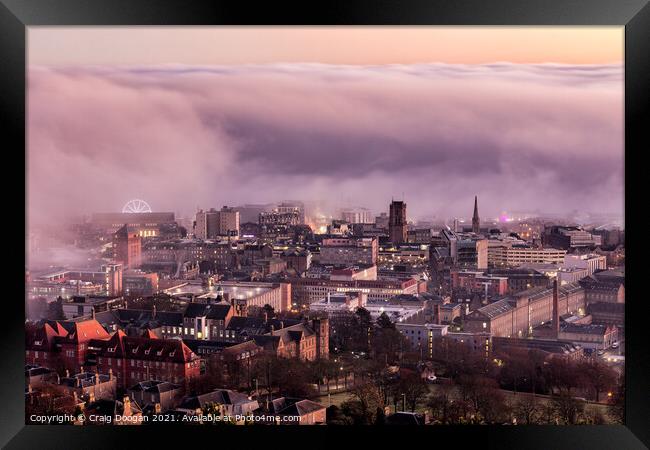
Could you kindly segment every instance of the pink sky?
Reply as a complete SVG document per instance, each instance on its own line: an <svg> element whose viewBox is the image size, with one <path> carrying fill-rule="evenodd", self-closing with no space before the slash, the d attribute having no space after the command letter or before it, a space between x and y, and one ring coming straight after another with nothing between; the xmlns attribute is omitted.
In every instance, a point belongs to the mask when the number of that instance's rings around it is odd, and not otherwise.
<svg viewBox="0 0 650 450"><path fill-rule="evenodd" d="M88 64L224 64L295 63L314 62L332 64L405 64L437 62L471 64L494 62L592 64L619 63L623 61L624 27L422 27L387 27L381 26L359 27L228 27L28 27L29 64L65 65Z"/></svg>

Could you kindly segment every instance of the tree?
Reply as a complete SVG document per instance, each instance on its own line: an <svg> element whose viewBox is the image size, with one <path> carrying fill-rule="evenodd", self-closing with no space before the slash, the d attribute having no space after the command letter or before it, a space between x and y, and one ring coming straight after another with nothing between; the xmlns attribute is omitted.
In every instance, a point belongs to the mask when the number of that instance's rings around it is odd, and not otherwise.
<svg viewBox="0 0 650 450"><path fill-rule="evenodd" d="M350 425L354 423L351 417L344 414L343 410L336 405L332 405L326 409L326 423L329 425Z"/></svg>
<svg viewBox="0 0 650 450"><path fill-rule="evenodd" d="M617 423L623 424L625 415L625 378L620 376L620 381L618 386L613 392L609 402L608 414L613 421Z"/></svg>
<svg viewBox="0 0 650 450"><path fill-rule="evenodd" d="M393 323L385 312L382 312L382 313L378 318L376 322L378 327L384 329L394 329L395 327L394 323Z"/></svg>
<svg viewBox="0 0 650 450"><path fill-rule="evenodd" d="M451 393L452 387L449 385L440 385L437 394L430 395L427 401L427 406L431 412L434 421L443 424L447 424L452 423L451 413L453 405L453 401L451 397Z"/></svg>
<svg viewBox="0 0 650 450"><path fill-rule="evenodd" d="M584 402L576 399L571 396L569 392L564 391L559 394L553 395L551 401L557 415L565 424L572 425L577 423L579 416L584 410Z"/></svg>
<svg viewBox="0 0 650 450"><path fill-rule="evenodd" d="M526 376L530 374L530 369L526 352L512 350L505 359L498 376L501 385L506 388L512 388L516 394L522 388L525 390L529 390L529 386L531 379Z"/></svg>
<svg viewBox="0 0 650 450"><path fill-rule="evenodd" d="M540 408L540 419L543 423L550 424L557 424L559 419L558 418L556 409L554 405L551 401L546 401L548 402L544 402Z"/></svg>
<svg viewBox="0 0 650 450"><path fill-rule="evenodd" d="M373 418L369 418L367 413L364 409L361 402L358 400L349 400L341 403L341 411L345 418L345 424L360 425L367 425L372 423Z"/></svg>
<svg viewBox="0 0 650 450"><path fill-rule="evenodd" d="M216 356L212 355L206 359L206 370L204 374L190 380L189 385L190 392L194 395L199 395L213 390L220 387L223 387L225 381L223 376L224 366Z"/></svg>
<svg viewBox="0 0 650 450"><path fill-rule="evenodd" d="M374 422L377 408L383 409L385 405L383 397L378 387L372 383L366 383L366 384L354 387L351 391L352 396L359 402L359 409L364 418L365 424L370 424Z"/></svg>
<svg viewBox="0 0 650 450"><path fill-rule="evenodd" d="M377 407L376 411L374 424L377 425L385 425L386 421L386 417L383 408Z"/></svg>
<svg viewBox="0 0 650 450"><path fill-rule="evenodd" d="M63 312L63 299L60 295L56 300L56 301L52 302L48 305L47 318L51 320L67 320Z"/></svg>
<svg viewBox="0 0 650 450"><path fill-rule="evenodd" d="M393 327L376 327L371 337L371 347L376 359L382 360L382 356L385 362L397 361L402 350L410 345L402 333Z"/></svg>
<svg viewBox="0 0 650 450"><path fill-rule="evenodd" d="M275 317L275 312L274 308L270 305L269 304L265 304L262 309L264 313L266 313L268 318L270 319Z"/></svg>
<svg viewBox="0 0 650 450"><path fill-rule="evenodd" d="M579 370L583 373L586 383L595 393L596 402L600 402L600 394L605 391L613 387L616 383L618 376L617 372L612 368L600 361L595 359L582 362L579 366Z"/></svg>
<svg viewBox="0 0 650 450"><path fill-rule="evenodd" d="M398 384L398 392L404 396L412 412L415 412L418 403L425 398L429 391L427 384L418 373L414 372L401 378Z"/></svg>
<svg viewBox="0 0 650 450"><path fill-rule="evenodd" d="M349 350L355 350L368 352L370 339L372 328L372 320L369 311L364 308L360 307L355 312L352 317L350 327L351 334L349 344ZM337 327L337 332L343 331L343 327Z"/></svg>
<svg viewBox="0 0 650 450"><path fill-rule="evenodd" d="M540 415L540 411L537 402L536 398L533 396L521 396L517 402L514 407L514 414L518 421L528 425L536 423Z"/></svg>
<svg viewBox="0 0 650 450"><path fill-rule="evenodd" d="M505 403L503 394L495 380L481 375L461 375L458 381L459 387L463 400L468 401L472 408L474 413L479 415L488 422L495 423L502 421L507 412L507 406Z"/></svg>
<svg viewBox="0 0 650 450"><path fill-rule="evenodd" d="M276 369L274 372L274 378L277 383L279 394L292 397L313 397L316 393L310 382L310 372L307 365L297 358L278 358L275 363Z"/></svg>
<svg viewBox="0 0 650 450"><path fill-rule="evenodd" d="M547 382L547 386L552 394L556 390L561 393L564 392L570 396L573 389L584 385L584 374L578 368L577 364L571 361L566 360L562 358L552 358L544 367L544 377Z"/></svg>

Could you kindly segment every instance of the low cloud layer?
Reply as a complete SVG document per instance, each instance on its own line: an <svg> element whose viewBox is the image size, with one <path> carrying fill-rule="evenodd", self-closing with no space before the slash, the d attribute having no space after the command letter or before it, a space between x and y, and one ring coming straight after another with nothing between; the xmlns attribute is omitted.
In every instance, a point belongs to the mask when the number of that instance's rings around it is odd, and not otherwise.
<svg viewBox="0 0 650 450"><path fill-rule="evenodd" d="M495 216L503 211L538 210L552 212L587 211L623 214L623 70L621 66L518 65L502 63L486 65L339 66L311 64L221 66L217 67L175 66L114 68L29 68L28 203L30 224L40 224L61 220L68 215L117 210L131 198L145 198L155 210L170 210L187 216L200 207L270 202L288 198L316 201L332 206L365 205L376 213L387 210L391 197L407 200L410 219L470 215L474 197L477 193L482 216Z"/></svg>

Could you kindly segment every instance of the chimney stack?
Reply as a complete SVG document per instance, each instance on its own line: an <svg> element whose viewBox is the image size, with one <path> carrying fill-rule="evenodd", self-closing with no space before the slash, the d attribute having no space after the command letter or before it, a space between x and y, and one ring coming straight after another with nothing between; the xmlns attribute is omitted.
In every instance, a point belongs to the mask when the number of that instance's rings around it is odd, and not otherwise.
<svg viewBox="0 0 650 450"><path fill-rule="evenodd" d="M92 320L96 320L95 309L94 305L91 309L92 316Z"/></svg>
<svg viewBox="0 0 650 450"><path fill-rule="evenodd" d="M97 371L94 376L95 385L98 385L99 384L100 376L99 378L99 374Z"/></svg>
<svg viewBox="0 0 650 450"><path fill-rule="evenodd" d="M559 292L557 278L553 282L553 320L552 318L554 335L555 339L557 339L559 335L559 303L558 305L559 299Z"/></svg>
<svg viewBox="0 0 650 450"><path fill-rule="evenodd" d="M435 307L435 316L436 324L440 325L441 323L441 311L440 304L436 304Z"/></svg>
<svg viewBox="0 0 650 450"><path fill-rule="evenodd" d="M152 308L152 319L155 319L156 315L156 308L155 303Z"/></svg>
<svg viewBox="0 0 650 450"><path fill-rule="evenodd" d="M113 378L113 373L112 368L109 368L109 380L112 380Z"/></svg>
<svg viewBox="0 0 650 450"><path fill-rule="evenodd" d="M68 369L65 370L66 378L69 378L70 377L70 373Z"/></svg>

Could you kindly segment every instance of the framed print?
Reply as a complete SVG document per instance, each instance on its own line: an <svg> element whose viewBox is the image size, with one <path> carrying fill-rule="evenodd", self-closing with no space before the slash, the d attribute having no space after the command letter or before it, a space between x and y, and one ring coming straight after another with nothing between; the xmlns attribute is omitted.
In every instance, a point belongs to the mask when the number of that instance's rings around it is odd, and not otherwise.
<svg viewBox="0 0 650 450"><path fill-rule="evenodd" d="M648 2L421 2L351 2L316 5L265 4L254 7L228 2L1 1L2 103L7 153L24 172L24 202L13 194L17 183L9 182L8 199L24 210L25 247L7 255L14 268L16 254L25 256L21 287L5 301L3 444L10 448L71 446L115 448L137 436L149 444L166 441L171 434L214 442L215 436L247 444L278 438L316 445L360 438L399 443L410 437L472 441L495 448L645 448L648 444L647 334L637 289L640 266L626 250L626 234L638 240L644 197L636 198L646 141L649 16Z"/></svg>

